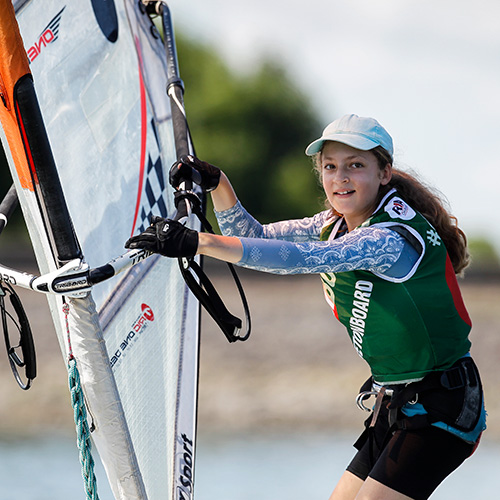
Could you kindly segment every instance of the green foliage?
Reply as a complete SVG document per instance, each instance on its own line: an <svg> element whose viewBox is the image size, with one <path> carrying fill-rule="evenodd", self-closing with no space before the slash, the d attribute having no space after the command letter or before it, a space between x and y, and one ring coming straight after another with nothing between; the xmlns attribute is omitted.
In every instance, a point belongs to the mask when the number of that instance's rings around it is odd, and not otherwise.
<svg viewBox="0 0 500 500"><path fill-rule="evenodd" d="M309 159L304 153L305 146L318 134L320 126L308 98L293 84L282 67L274 61L265 61L251 71L243 75L231 72L216 53L211 49L178 36L177 41L181 76L185 83L185 105L197 156L222 168L229 177L243 204L261 222L310 215L322 208L321 194Z"/></svg>
<svg viewBox="0 0 500 500"><path fill-rule="evenodd" d="M1 141L0 144L0 199L4 199L3 198L9 189L12 183L12 179L10 173L6 157L3 148Z"/></svg>
<svg viewBox="0 0 500 500"><path fill-rule="evenodd" d="M492 243L488 240L484 238L473 238L468 241L468 247L472 258L471 271L476 271L487 270L493 272L500 272L500 259Z"/></svg>
<svg viewBox="0 0 500 500"><path fill-rule="evenodd" d="M3 199L13 182L3 147L2 143L0 141L0 201ZM24 220L19 206L9 221L8 225L8 229L5 230L6 234L11 234L13 229L16 237L19 237L19 233L24 233L25 229ZM1 239L4 240L5 236Z"/></svg>

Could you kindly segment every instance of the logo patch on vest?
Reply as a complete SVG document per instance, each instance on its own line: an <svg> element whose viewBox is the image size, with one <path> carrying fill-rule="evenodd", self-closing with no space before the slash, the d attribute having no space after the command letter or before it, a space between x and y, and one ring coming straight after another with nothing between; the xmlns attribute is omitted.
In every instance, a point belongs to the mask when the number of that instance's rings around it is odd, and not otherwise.
<svg viewBox="0 0 500 500"><path fill-rule="evenodd" d="M404 220L410 220L414 218L416 214L416 212L400 198L395 197L385 206L384 210L388 213L391 218L398 218Z"/></svg>

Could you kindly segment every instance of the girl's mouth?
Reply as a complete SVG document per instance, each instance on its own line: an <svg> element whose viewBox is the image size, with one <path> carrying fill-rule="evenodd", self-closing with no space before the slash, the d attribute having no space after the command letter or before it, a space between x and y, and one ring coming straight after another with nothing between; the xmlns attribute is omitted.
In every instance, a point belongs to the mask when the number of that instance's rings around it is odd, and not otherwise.
<svg viewBox="0 0 500 500"><path fill-rule="evenodd" d="M334 192L334 195L337 196L347 196L352 194L356 191L352 190L343 190L345 191L340 191Z"/></svg>

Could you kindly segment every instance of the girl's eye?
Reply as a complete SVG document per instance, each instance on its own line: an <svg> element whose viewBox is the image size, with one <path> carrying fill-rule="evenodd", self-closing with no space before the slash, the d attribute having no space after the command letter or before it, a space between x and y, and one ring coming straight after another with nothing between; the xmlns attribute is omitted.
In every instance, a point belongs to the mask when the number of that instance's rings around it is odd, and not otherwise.
<svg viewBox="0 0 500 500"><path fill-rule="evenodd" d="M323 168L326 170L331 170L335 169L335 165L331 164L325 164Z"/></svg>
<svg viewBox="0 0 500 500"><path fill-rule="evenodd" d="M358 162L356 162L352 164L351 167L356 169L358 168L362 168L363 166L363 164Z"/></svg>

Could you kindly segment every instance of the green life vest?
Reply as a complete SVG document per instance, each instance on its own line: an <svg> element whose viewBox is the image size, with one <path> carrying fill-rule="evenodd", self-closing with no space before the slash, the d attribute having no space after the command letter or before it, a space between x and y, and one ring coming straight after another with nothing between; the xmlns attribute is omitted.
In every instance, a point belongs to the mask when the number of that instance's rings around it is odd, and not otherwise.
<svg viewBox="0 0 500 500"><path fill-rule="evenodd" d="M386 195L373 215L359 227L372 226L387 227L402 234L419 252L420 258L408 274L400 278L392 278L373 272L361 270L337 273L325 273L321 275L327 300L339 320L347 329L354 347L360 356L368 362L375 380L380 383L408 382L420 379L431 371L447 369L459 358L468 353L471 344L468 337L471 327L471 321L464 305L455 274L445 246L437 232L422 215L412 209L393 189ZM343 220L339 220L324 227L321 236L322 240L334 239Z"/></svg>

